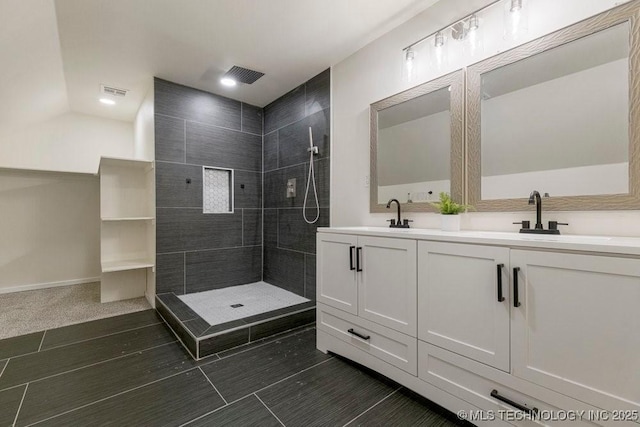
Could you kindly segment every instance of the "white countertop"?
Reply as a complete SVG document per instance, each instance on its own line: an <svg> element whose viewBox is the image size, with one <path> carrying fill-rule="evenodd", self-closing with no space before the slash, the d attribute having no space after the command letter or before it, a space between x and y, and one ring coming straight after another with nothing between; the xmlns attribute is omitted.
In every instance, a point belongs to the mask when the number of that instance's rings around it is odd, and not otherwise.
<svg viewBox="0 0 640 427"><path fill-rule="evenodd" d="M488 245L505 246L516 248L548 249L559 250L617 254L640 256L640 238L610 237L602 236L560 235L548 235L522 234L515 232L471 231L447 232L436 229L398 229L386 227L366 227L321 227L316 231L326 233L351 234L384 237L389 237L446 242L480 244Z"/></svg>

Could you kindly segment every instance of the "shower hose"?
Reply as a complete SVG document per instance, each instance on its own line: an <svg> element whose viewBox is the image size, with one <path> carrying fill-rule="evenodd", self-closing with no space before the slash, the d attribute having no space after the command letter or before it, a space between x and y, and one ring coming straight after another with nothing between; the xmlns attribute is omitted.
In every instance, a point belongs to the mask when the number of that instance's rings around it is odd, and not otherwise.
<svg viewBox="0 0 640 427"><path fill-rule="evenodd" d="M315 153L317 153L317 147L313 147L313 140L312 129L310 126L309 129L310 147L308 150L310 155L309 166L309 172L307 180L305 193L303 205L303 217L307 224L313 224L317 222L320 215L320 211L317 191L315 179L314 163L313 158ZM315 218L311 220L307 218L307 205L309 193L310 185L313 184L313 188L316 210L316 214Z"/></svg>

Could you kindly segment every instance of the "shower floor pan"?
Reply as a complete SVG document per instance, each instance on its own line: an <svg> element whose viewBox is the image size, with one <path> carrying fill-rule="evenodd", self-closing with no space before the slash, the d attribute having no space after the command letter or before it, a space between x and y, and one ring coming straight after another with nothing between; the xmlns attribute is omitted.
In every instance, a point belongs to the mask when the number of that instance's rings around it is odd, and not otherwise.
<svg viewBox="0 0 640 427"><path fill-rule="evenodd" d="M194 358L198 360L227 349L244 345L289 330L315 323L315 302L264 282L233 286L221 289L177 296L173 292L156 295L156 309Z"/></svg>

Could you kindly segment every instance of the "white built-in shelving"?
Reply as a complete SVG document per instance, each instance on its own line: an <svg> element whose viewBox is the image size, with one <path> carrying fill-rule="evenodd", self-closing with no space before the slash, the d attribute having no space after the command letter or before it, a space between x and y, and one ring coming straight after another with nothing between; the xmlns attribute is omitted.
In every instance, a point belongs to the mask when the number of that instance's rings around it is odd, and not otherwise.
<svg viewBox="0 0 640 427"><path fill-rule="evenodd" d="M150 217L124 217L120 218L106 217L101 218L101 220L106 222L127 221L145 221L154 220L154 217L148 216Z"/></svg>
<svg viewBox="0 0 640 427"><path fill-rule="evenodd" d="M145 296L152 305L155 292L155 238L154 167L151 161L102 157L99 170L100 182L101 246L101 264L102 268L101 289L101 302L107 302Z"/></svg>

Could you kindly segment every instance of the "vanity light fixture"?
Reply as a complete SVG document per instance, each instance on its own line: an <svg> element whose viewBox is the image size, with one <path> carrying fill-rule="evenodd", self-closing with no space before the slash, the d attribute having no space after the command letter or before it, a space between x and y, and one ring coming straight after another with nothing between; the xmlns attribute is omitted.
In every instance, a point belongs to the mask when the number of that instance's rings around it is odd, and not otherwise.
<svg viewBox="0 0 640 427"><path fill-rule="evenodd" d="M472 57L483 51L482 34L480 30L481 15L488 9L496 5L504 5L508 12L512 7L514 11L522 8L524 12L527 8L527 2L523 0L495 0L486 6L473 12L465 18L440 29L416 41L403 49L403 65L405 70L413 69L412 73L416 73L416 69L426 70L426 62L440 71L445 68L449 56L455 56L459 54L459 48L452 46L446 49L453 49L448 53L445 49L448 34L453 39L464 43L463 50ZM416 59L416 47L425 42L425 54ZM513 13L514 17L520 13ZM518 28L518 23L514 26ZM413 80L410 76L409 81Z"/></svg>
<svg viewBox="0 0 640 427"><path fill-rule="evenodd" d="M411 82L415 76L414 75L414 67L415 51L411 48L409 48L405 50L405 61L404 66L405 64L406 75L407 81Z"/></svg>
<svg viewBox="0 0 640 427"><path fill-rule="evenodd" d="M458 23L454 24L451 28L451 37L456 40L460 41L467 37L469 30L468 30L466 25L467 25L465 21L459 21Z"/></svg>
<svg viewBox="0 0 640 427"><path fill-rule="evenodd" d="M405 56L405 60L407 63L407 65L412 64L415 57L415 53L412 48L408 48L406 51Z"/></svg>
<svg viewBox="0 0 640 427"><path fill-rule="evenodd" d="M519 40L528 32L528 18L529 8L526 1L522 0L509 0L509 2L505 4L504 11L504 36L505 40L512 42Z"/></svg>
<svg viewBox="0 0 640 427"><path fill-rule="evenodd" d="M441 70L446 67L447 61L447 53L444 48L445 41L445 37L441 30L435 35L434 42L435 47L434 52L434 64L437 70Z"/></svg>
<svg viewBox="0 0 640 427"><path fill-rule="evenodd" d="M476 14L472 14L469 18L469 32L472 32L478 29L479 27L479 20L477 15Z"/></svg>
<svg viewBox="0 0 640 427"><path fill-rule="evenodd" d="M520 8L523 4L523 0L494 0L488 5L473 12L461 21L458 21L440 29L433 33L416 41L402 50L406 51L419 45L433 37L433 44L436 48L444 46L446 41L445 32L451 29L452 37L457 40L462 40L470 33L479 29L480 23L479 15L485 12L486 9L498 4L504 4L506 1L510 6L512 1Z"/></svg>
<svg viewBox="0 0 640 427"><path fill-rule="evenodd" d="M477 14L472 14L467 18L452 25L451 28L451 35L454 40L462 41L470 37L473 37L476 32L479 28L479 20Z"/></svg>
<svg viewBox="0 0 640 427"><path fill-rule="evenodd" d="M511 0L510 12L516 12L522 9L522 0Z"/></svg>

